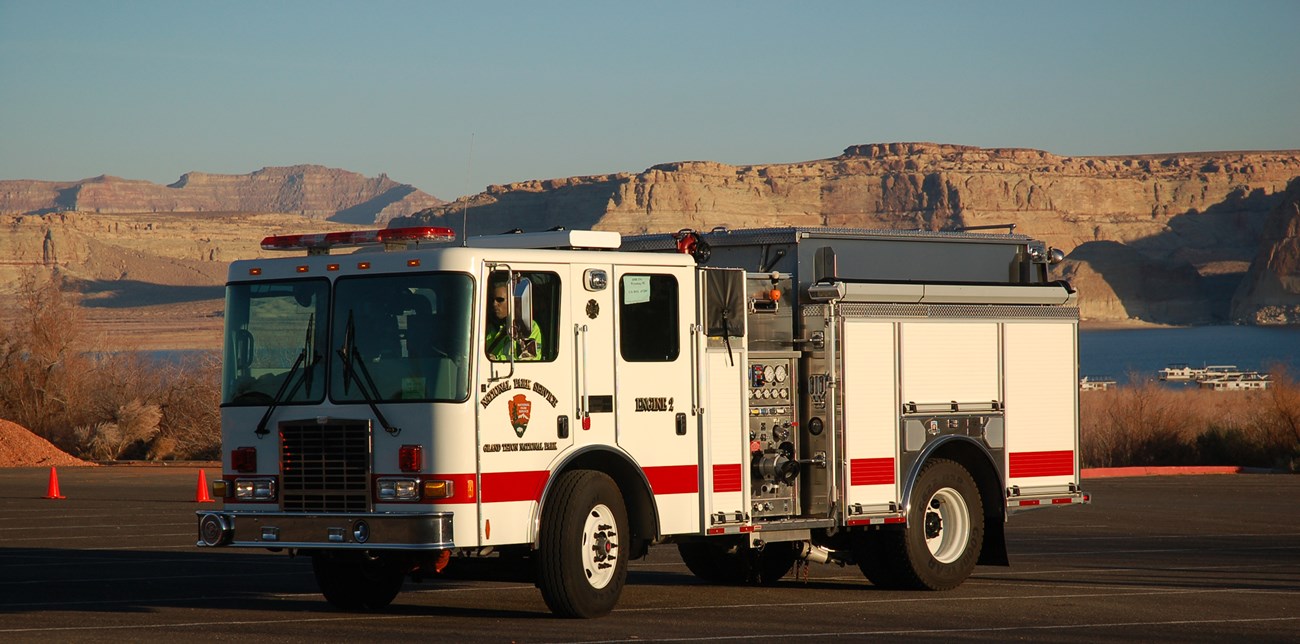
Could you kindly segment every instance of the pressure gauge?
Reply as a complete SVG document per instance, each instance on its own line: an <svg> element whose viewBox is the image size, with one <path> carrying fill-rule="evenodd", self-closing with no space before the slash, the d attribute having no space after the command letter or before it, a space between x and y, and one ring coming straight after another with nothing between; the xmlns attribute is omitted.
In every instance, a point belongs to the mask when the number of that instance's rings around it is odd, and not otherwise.
<svg viewBox="0 0 1300 644"><path fill-rule="evenodd" d="M775 381L778 383L782 383L786 381L788 375L787 368L783 363L775 367L774 373Z"/></svg>
<svg viewBox="0 0 1300 644"><path fill-rule="evenodd" d="M781 388L779 391L779 397L782 399L788 399L789 395L789 391L788 388Z"/></svg>
<svg viewBox="0 0 1300 644"><path fill-rule="evenodd" d="M768 365L764 367L763 375L765 382L774 382L775 376L775 371L773 365Z"/></svg>

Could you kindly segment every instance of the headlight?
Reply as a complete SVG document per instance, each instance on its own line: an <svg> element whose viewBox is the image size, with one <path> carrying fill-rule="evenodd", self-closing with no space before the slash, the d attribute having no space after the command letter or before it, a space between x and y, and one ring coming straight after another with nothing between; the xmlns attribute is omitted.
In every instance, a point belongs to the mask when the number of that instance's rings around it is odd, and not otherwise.
<svg viewBox="0 0 1300 644"><path fill-rule="evenodd" d="M377 480L377 496L379 501L406 501L419 500L419 487L417 479L395 478L382 478Z"/></svg>
<svg viewBox="0 0 1300 644"><path fill-rule="evenodd" d="M275 480L270 478L243 478L236 480L234 487L236 500L253 501L263 501L275 499L276 495L276 489Z"/></svg>

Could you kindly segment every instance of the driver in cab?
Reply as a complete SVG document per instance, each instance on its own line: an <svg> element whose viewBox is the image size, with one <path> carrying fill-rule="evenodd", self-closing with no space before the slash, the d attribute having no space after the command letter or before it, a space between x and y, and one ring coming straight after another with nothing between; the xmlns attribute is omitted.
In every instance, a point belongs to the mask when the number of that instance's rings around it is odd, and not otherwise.
<svg viewBox="0 0 1300 644"><path fill-rule="evenodd" d="M541 359L543 346L541 329L535 320L531 321L531 328L526 329L522 320L516 319L514 333L507 327L512 299L508 283L504 280L494 280L489 287L488 316L486 338L486 352L492 361L508 361L512 358L518 361L536 361Z"/></svg>

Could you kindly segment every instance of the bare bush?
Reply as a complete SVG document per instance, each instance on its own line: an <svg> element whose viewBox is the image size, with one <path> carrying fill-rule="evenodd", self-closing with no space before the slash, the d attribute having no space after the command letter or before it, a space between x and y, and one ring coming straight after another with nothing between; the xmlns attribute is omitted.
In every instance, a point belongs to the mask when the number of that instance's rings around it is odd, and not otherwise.
<svg viewBox="0 0 1300 644"><path fill-rule="evenodd" d="M66 290L60 276L29 273L21 279L16 300L18 315L0 329L0 405L0 416L18 422L66 451L91 459L143 458L214 458L219 452L219 397L220 367L214 355L207 354L178 363L160 362L137 352L100 353L83 341L84 325L77 294Z"/></svg>
<svg viewBox="0 0 1300 644"><path fill-rule="evenodd" d="M163 416L161 433L151 447L148 458L155 460L170 458L210 459L220 457L220 387L221 365L216 352L205 353L164 370L161 377L167 384L159 398Z"/></svg>
<svg viewBox="0 0 1300 644"><path fill-rule="evenodd" d="M1081 396L1081 439L1084 462L1094 466L1141 465L1156 465L1186 459L1193 437L1187 433L1192 423L1188 411L1180 401L1177 393L1150 382L1143 382L1131 375L1129 386Z"/></svg>
<svg viewBox="0 0 1300 644"><path fill-rule="evenodd" d="M137 399L120 406L113 414L113 420L94 423L90 426L78 428L75 432L83 455L102 460L115 460L123 456L127 450L151 441L158 432L162 413L158 405L146 403Z"/></svg>
<svg viewBox="0 0 1300 644"><path fill-rule="evenodd" d="M1256 447L1255 460L1267 462L1261 463L1294 471L1300 470L1300 385L1283 369L1275 369L1271 375L1273 385L1260 395L1260 405L1245 415L1242 423L1243 431L1248 434L1250 444Z"/></svg>
<svg viewBox="0 0 1300 644"><path fill-rule="evenodd" d="M1276 371L1269 389L1261 391L1219 392L1194 388L1174 389L1150 382L1133 381L1127 388L1081 394L1081 460L1085 467L1176 465L1234 465L1298 469L1300 465L1300 386L1281 371Z"/></svg>
<svg viewBox="0 0 1300 644"><path fill-rule="evenodd" d="M75 397L75 393L84 391L85 376L90 370L89 360L84 355L82 341L83 319L76 294L64 290L64 283L57 273L48 277L31 271L21 277L15 299L18 315L0 331L0 372L6 375L0 379L0 413L65 449L73 439L69 428L94 421Z"/></svg>

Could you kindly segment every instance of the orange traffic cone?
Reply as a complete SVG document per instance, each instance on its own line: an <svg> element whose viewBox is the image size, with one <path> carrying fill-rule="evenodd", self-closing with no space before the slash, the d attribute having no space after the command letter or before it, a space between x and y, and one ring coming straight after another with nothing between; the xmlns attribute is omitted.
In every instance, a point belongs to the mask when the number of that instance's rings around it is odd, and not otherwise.
<svg viewBox="0 0 1300 644"><path fill-rule="evenodd" d="M67 498L60 494L59 485L56 470L54 466L51 466L49 476L47 495L43 498L57 500Z"/></svg>
<svg viewBox="0 0 1300 644"><path fill-rule="evenodd" d="M210 497L204 469L199 470L197 489L195 502L202 503L212 503L216 502Z"/></svg>

